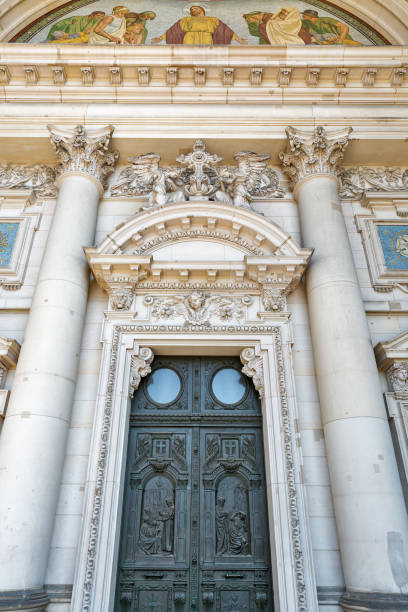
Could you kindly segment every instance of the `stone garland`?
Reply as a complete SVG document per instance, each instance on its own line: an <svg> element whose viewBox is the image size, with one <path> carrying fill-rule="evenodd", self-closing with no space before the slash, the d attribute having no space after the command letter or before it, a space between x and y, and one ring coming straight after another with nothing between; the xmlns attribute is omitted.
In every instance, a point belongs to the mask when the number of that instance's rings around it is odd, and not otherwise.
<svg viewBox="0 0 408 612"><path fill-rule="evenodd" d="M186 331L186 327L178 326L121 325L123 326L114 326L106 396L100 446L98 456L98 465L91 520L85 578L83 589L82 612L90 612L95 575L95 560L98 543L100 516L103 500L106 467L112 418L112 409L120 339L121 334L145 330L157 332L170 331ZM285 373L281 338L279 329L271 326L228 326L230 332L232 327L235 331L243 330L255 333L263 332L273 334L275 342L279 380L279 389L284 439L284 447L287 475L289 504L291 520L291 536L296 575L296 579L298 606L298 612L307 612L302 547L300 530L294 462L293 438L287 402ZM262 392L264 384L260 378L263 374L263 368L257 360L262 360L255 353L254 349L248 348L243 351L244 368L248 371L247 375L254 378L254 384L258 391ZM153 358L151 349L145 348L146 353L135 355L139 358L137 370L139 381L135 381L135 385L131 384L132 390L136 390L141 377L147 375L150 371L150 364ZM206 326L195 326L193 332L227 331L227 325L210 329Z"/></svg>

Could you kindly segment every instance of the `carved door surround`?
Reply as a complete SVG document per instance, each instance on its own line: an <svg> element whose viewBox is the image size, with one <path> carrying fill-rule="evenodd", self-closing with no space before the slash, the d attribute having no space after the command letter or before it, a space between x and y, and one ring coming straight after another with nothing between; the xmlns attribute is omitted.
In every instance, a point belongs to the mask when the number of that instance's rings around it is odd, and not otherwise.
<svg viewBox="0 0 408 612"><path fill-rule="evenodd" d="M261 397L267 493L275 608L277 612L317 612L318 606L304 487L300 477L302 464L300 435L295 426L297 415L292 363L290 314L286 310L286 295L296 287L311 256L311 250L302 249L278 227L254 212L209 202L176 204L137 215L113 232L95 249L86 249L87 256L97 281L110 296L102 331L103 352L91 447L84 514L71 610L75 612L110 612L114 603L126 460L130 400L142 377L149 373L154 355L241 355L244 374L251 377ZM208 242L225 247L227 257L202 261L198 256ZM165 259L166 248L177 248L187 244L174 256Z"/></svg>

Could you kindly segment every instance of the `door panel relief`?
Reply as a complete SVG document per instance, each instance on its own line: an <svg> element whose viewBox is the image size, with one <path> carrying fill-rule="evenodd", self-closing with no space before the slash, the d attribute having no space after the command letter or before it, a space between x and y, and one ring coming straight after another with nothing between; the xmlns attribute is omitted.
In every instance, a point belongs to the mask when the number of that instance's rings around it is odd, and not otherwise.
<svg viewBox="0 0 408 612"><path fill-rule="evenodd" d="M266 504L260 407L251 382L241 376L239 361L232 358L218 359L211 358L173 359L158 358L152 373L153 380L146 379L135 395L131 412L126 483L118 575L116 611L171 611L252 612L273 607L271 586ZM180 377L180 389L175 393L173 376L159 370L170 368ZM217 385L213 385L214 376L222 370ZM151 400L152 396L161 398L162 403ZM154 390L155 380L162 386Z"/></svg>

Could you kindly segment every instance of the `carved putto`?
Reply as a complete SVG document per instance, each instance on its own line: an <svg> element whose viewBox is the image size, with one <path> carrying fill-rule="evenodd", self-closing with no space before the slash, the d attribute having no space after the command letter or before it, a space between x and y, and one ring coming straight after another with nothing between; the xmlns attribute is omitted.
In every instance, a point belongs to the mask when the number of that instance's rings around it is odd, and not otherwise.
<svg viewBox="0 0 408 612"><path fill-rule="evenodd" d="M341 183L340 196L343 198L352 198L359 199L363 196L365 192L374 191L403 191L408 190L408 170L405 168L395 168L391 167L375 168L364 167L346 168L342 167L339 171L339 176Z"/></svg>
<svg viewBox="0 0 408 612"><path fill-rule="evenodd" d="M249 209L253 199L264 197L283 197L284 193L279 186L279 177L277 172L266 166L270 156L266 154L259 154L249 151L241 151L234 155L238 166L217 166L223 160L219 155L208 153L204 143L198 139L190 153L181 155L176 160L181 166L160 167L160 156L154 152L129 159L132 165L121 172L118 182L111 188L112 196L144 196L149 194L148 206L144 208L154 208L177 202L193 200L211 200Z"/></svg>
<svg viewBox="0 0 408 612"><path fill-rule="evenodd" d="M217 295L206 296L202 291L193 291L190 295L182 295L163 298L147 296L144 301L147 304L152 306L151 313L153 318L160 320L167 320L173 318L182 317L187 325L211 325L210 318L215 317L225 322L240 322L245 316L245 306L249 306L252 302L251 296L237 297L232 297Z"/></svg>
<svg viewBox="0 0 408 612"><path fill-rule="evenodd" d="M55 183L56 174L55 169L42 164L38 164L33 166L16 165L8 164L6 165L0 165L0 189L7 189L17 188L26 189L32 189L37 196L44 197L55 197L57 194L57 189Z"/></svg>
<svg viewBox="0 0 408 612"><path fill-rule="evenodd" d="M401 393L408 393L408 362L395 362L392 366L387 373L389 381L392 387L394 392Z"/></svg>

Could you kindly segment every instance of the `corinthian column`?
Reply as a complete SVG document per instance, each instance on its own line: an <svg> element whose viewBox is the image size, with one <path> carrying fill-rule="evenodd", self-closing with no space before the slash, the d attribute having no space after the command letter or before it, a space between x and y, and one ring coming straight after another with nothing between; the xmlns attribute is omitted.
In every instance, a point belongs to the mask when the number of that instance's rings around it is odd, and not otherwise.
<svg viewBox="0 0 408 612"><path fill-rule="evenodd" d="M72 130L49 129L58 160L58 181L59 193L32 303L0 443L0 610L43 610L48 600L43 588L61 475L77 372L79 354L87 300L89 272L82 248L94 242L98 203L107 177L113 170L118 155L109 151L112 127L88 133L80 126Z"/></svg>
<svg viewBox="0 0 408 612"><path fill-rule="evenodd" d="M280 153L283 167L290 177L299 207L303 246L315 248L306 278L312 340L335 512L347 591L340 602L344 610L408 610L408 581L407 560L408 524L399 477L363 304L338 193L337 165L343 158L351 129L327 133L321 126L311 132L302 132L288 127L287 153Z"/></svg>

